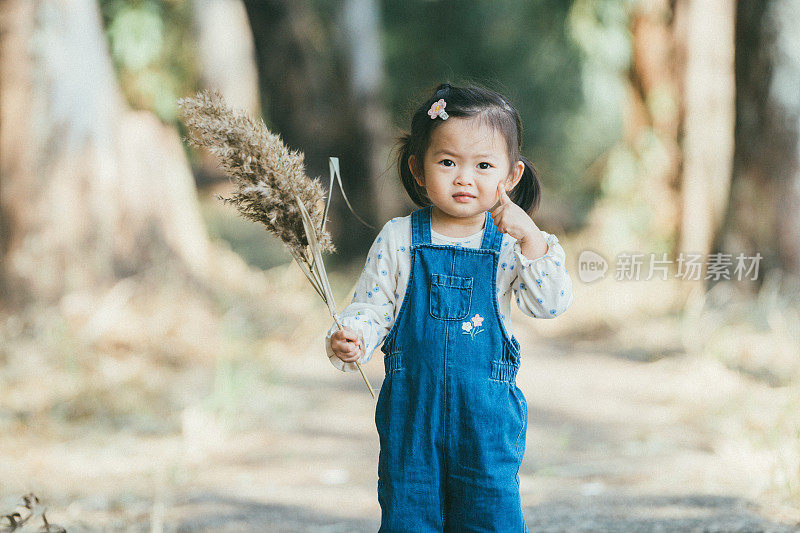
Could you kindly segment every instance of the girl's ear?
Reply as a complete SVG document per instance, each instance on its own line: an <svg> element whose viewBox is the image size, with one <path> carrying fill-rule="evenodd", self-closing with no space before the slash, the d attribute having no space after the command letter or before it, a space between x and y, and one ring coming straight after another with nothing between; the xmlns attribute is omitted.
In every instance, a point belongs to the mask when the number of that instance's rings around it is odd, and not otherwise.
<svg viewBox="0 0 800 533"><path fill-rule="evenodd" d="M415 155L410 155L408 161L409 168L415 180L419 186L424 187L424 177L422 173L417 166L417 161Z"/></svg>
<svg viewBox="0 0 800 533"><path fill-rule="evenodd" d="M516 164L512 166L510 174L506 181L508 186L507 191L513 190L519 182L523 174L525 169L525 165L523 161L519 160Z"/></svg>

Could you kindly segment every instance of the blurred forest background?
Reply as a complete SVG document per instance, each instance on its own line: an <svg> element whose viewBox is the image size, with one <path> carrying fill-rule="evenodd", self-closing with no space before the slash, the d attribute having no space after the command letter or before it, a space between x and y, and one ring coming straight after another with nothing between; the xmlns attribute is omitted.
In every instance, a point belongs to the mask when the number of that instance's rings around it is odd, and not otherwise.
<svg viewBox="0 0 800 533"><path fill-rule="evenodd" d="M800 3L792 0L379 1L375 0L3 0L0 4L0 514L9 513L20 494L32 490L49 503L48 517L75 530L196 530L375 531L380 516L375 493L377 449L372 402L358 374L339 374L328 363L322 342L330 318L279 241L214 198L232 187L212 155L189 150L176 101L203 88L219 88L230 105L262 120L292 148L304 151L308 174L327 181L328 156L339 156L345 190L359 215L375 227L412 209L393 167L395 139L410 125L411 114L439 83L481 83L508 96L523 116L525 153L540 169L545 193L535 223L562 240L575 286L575 304L557 321L514 318L524 358L519 380L530 406L528 443L521 487L529 525L568 529L582 512L599 529L720 527L733 530L799 523L800 499ZM334 291L344 306L377 230L358 223L335 193L329 225L339 253L327 257ZM730 254L729 276L680 277L679 254ZM589 284L578 279L578 257L584 249L598 253L611 264L605 278ZM621 253L645 253L641 280L615 280L614 257ZM650 254L670 260L668 279L645 280ZM736 279L736 255L760 256L758 274ZM377 392L384 374L379 354L365 367ZM686 509L700 505L708 513L698 518ZM573 503L593 496L577 513Z"/></svg>

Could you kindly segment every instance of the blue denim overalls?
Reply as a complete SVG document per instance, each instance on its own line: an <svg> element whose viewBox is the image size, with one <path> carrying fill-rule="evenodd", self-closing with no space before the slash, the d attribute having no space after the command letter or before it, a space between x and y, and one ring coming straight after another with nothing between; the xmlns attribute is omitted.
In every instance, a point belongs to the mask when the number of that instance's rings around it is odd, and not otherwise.
<svg viewBox="0 0 800 533"><path fill-rule="evenodd" d="M403 303L383 346L386 373L376 405L375 421L380 441L378 473L378 497L382 512L380 532L487 531L528 532L521 510L518 474L525 448L527 421L527 401L514 380L520 363L518 342L507 333L501 321L496 294L496 274L502 237L487 211L481 249L431 244L429 206L411 214L411 273Z"/></svg>

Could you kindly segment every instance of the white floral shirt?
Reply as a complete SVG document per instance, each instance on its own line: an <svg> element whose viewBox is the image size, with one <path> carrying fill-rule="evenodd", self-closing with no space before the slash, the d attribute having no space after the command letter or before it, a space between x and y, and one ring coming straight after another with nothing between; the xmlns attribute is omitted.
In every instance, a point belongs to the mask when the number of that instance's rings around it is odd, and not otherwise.
<svg viewBox="0 0 800 533"><path fill-rule="evenodd" d="M411 219L410 215L392 219L385 224L369 250L366 262L356 286L352 301L339 315L341 324L355 331L361 336L365 349L358 361L362 365L370 360L374 351L382 342L391 329L403 301L410 273ZM549 247L544 256L534 259L526 258L515 238L503 233L497 276L497 296L502 320L509 335L514 335L508 318L512 293L520 310L527 315L536 318L554 318L564 312L573 302L572 282L565 265L565 253L556 236L540 230ZM448 237L431 230L432 243L479 248L482 242L484 228L477 233L463 238ZM330 337L338 328L334 322L326 336L326 351L331 362L339 371L358 371L356 363L345 363L334 354L330 345Z"/></svg>

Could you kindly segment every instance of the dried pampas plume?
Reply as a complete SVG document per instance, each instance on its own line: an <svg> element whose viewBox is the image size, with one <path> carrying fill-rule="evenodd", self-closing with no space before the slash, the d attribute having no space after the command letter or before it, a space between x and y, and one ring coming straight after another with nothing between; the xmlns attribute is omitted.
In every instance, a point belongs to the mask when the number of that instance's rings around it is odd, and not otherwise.
<svg viewBox="0 0 800 533"><path fill-rule="evenodd" d="M177 100L191 137L185 140L189 145L206 149L218 157L222 169L233 179L235 189L231 197L217 196L222 202L234 205L242 216L263 224L286 245L301 270L328 307L338 326L342 329L322 256L322 251L335 252L330 234L323 228L327 210L323 190L319 182L311 179L305 173L303 152L289 150L277 135L269 131L261 120L255 121L245 114L234 111L226 106L221 93L216 89L211 92L205 90L192 97ZM338 159L332 156L329 160L331 171L330 189L331 193L335 176L347 205L352 210L343 189L338 170ZM358 361L355 362L373 398L375 394Z"/></svg>
<svg viewBox="0 0 800 533"><path fill-rule="evenodd" d="M285 243L295 257L304 255L308 241L304 228L302 215L295 197L299 198L308 212L316 228L321 228L324 214L324 192L319 182L308 177L305 171L303 152L289 150L278 135L270 132L261 120L255 121L245 114L234 111L226 105L218 89L200 91L196 96L178 99L190 136L186 141L192 146L205 148L218 157L222 169L233 179L236 188L230 197L217 196L222 202L234 205L242 216L265 225L267 229ZM316 233L322 251L335 252L330 234L323 229Z"/></svg>

